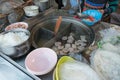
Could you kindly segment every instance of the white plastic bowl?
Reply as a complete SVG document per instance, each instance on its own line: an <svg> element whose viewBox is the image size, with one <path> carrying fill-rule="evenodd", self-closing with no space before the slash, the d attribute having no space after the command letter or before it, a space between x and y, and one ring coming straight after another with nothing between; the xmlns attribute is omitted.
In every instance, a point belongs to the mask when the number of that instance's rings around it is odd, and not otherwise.
<svg viewBox="0 0 120 80"><path fill-rule="evenodd" d="M26 15L27 16L31 17L34 16L38 15L39 13L39 7L34 5L30 5L32 6L27 6L23 8Z"/></svg>
<svg viewBox="0 0 120 80"><path fill-rule="evenodd" d="M52 70L56 64L57 62L57 55L52 49L48 48L40 48L36 49L29 53L25 60L25 65L27 70L31 73L37 75L42 75L46 74Z"/></svg>

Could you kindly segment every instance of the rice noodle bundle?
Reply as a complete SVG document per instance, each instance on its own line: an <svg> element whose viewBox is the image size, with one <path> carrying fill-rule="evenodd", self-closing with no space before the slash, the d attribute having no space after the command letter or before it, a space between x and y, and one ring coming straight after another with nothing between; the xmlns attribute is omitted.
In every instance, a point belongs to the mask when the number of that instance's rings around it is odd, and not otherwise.
<svg viewBox="0 0 120 80"><path fill-rule="evenodd" d="M61 64L59 73L59 77L60 79L58 80L101 80L94 70L91 68L89 68L91 67L87 65L87 64L75 61L73 62L68 62Z"/></svg>
<svg viewBox="0 0 120 80"><path fill-rule="evenodd" d="M120 80L120 54L114 52L106 51L108 50L97 49L99 50L95 51L95 53L93 57L91 57L91 59L92 65L95 70L103 79L101 80Z"/></svg>

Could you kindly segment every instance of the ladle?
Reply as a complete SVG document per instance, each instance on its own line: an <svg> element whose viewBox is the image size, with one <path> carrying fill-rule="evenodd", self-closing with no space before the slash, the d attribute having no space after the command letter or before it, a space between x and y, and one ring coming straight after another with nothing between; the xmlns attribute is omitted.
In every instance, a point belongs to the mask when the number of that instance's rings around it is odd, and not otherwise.
<svg viewBox="0 0 120 80"><path fill-rule="evenodd" d="M77 13L80 17L82 15L81 10L81 1L79 0L77 0L79 9L79 13Z"/></svg>
<svg viewBox="0 0 120 80"><path fill-rule="evenodd" d="M81 3L81 1L80 0L76 0L78 1L78 5L79 11L77 14L78 17L83 18L87 18L88 16L89 15L82 14Z"/></svg>
<svg viewBox="0 0 120 80"><path fill-rule="evenodd" d="M62 16L59 16L58 21L57 19L56 24L54 30L55 35L56 35L60 27L61 22L62 20Z"/></svg>

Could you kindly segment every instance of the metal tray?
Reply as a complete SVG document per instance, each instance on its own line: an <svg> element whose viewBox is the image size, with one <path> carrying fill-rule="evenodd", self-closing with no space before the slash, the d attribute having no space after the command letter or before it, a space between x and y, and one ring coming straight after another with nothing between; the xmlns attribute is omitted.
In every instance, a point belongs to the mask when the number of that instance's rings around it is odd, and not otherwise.
<svg viewBox="0 0 120 80"><path fill-rule="evenodd" d="M7 79L12 80L41 80L41 79L29 73L22 67L15 62L11 59L5 55L1 52L0 53L0 79L3 80L9 80Z"/></svg>

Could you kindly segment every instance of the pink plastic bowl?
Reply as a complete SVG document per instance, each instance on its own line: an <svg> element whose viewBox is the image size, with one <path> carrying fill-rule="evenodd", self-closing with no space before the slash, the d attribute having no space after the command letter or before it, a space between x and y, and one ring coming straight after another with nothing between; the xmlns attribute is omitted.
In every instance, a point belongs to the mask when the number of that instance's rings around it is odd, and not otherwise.
<svg viewBox="0 0 120 80"><path fill-rule="evenodd" d="M25 22L15 22L17 23L13 23L9 25L5 28L5 31L12 30L10 29L20 28L27 29L28 28L28 24Z"/></svg>
<svg viewBox="0 0 120 80"><path fill-rule="evenodd" d="M51 49L47 48L39 48L37 49L36 49L29 53L25 60L25 65L27 70L31 73L37 75L42 75L46 74L52 70L56 64L57 62L57 56L55 52Z"/></svg>

